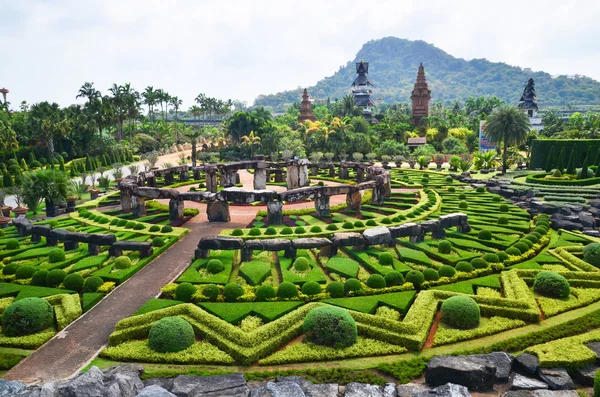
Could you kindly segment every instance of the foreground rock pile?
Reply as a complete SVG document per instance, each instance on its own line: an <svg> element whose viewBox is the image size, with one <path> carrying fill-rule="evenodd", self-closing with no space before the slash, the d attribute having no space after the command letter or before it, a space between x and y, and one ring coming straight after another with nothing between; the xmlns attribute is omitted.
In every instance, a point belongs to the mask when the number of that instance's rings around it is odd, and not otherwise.
<svg viewBox="0 0 600 397"><path fill-rule="evenodd" d="M598 367L590 366L572 373L576 381L563 369L540 369L537 357L524 353L516 358L504 352L496 352L492 354L464 356L438 356L429 361L425 373L425 383L412 383L401 385L390 383L381 386L358 383L350 383L346 385L330 384L315 384L298 376L278 377L273 381L263 382L247 382L242 373L211 376L193 376L181 375L174 378L156 378L142 381L143 366L134 364L121 365L102 371L96 367L70 380L28 386L18 381L0 380L0 397L214 397L220 396L239 397L426 397L430 396L445 397L470 397L472 392L478 395L503 395L509 397L577 397L576 383L584 387L591 386Z"/></svg>

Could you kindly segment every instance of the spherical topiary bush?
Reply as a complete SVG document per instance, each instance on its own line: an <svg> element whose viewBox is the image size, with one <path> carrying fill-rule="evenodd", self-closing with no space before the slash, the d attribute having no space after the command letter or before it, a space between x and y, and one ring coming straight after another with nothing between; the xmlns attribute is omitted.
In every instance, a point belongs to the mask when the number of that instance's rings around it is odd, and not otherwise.
<svg viewBox="0 0 600 397"><path fill-rule="evenodd" d="M13 238L9 239L8 239L5 244L5 249L8 250L15 250L20 248L20 244L18 240Z"/></svg>
<svg viewBox="0 0 600 397"><path fill-rule="evenodd" d="M565 298L569 296L570 292L570 286L568 280L563 276L553 272L547 271L542 271L536 275L533 286L536 293L537 293L555 298Z"/></svg>
<svg viewBox="0 0 600 397"><path fill-rule="evenodd" d="M447 183L451 183L453 182L453 178L451 176L447 176L446 175L445 180Z"/></svg>
<svg viewBox="0 0 600 397"><path fill-rule="evenodd" d="M591 243L586 246L583 251L583 257L585 261L596 267L600 267L600 243Z"/></svg>
<svg viewBox="0 0 600 397"><path fill-rule="evenodd" d="M128 221L126 219L122 219L118 221L118 226L121 227L125 227L127 225Z"/></svg>
<svg viewBox="0 0 600 397"><path fill-rule="evenodd" d="M548 228L543 226L536 226L533 231L534 232L540 234L540 236L543 236L547 234L548 232Z"/></svg>
<svg viewBox="0 0 600 397"><path fill-rule="evenodd" d="M244 234L243 230L239 228L234 228L232 232L232 236L242 236Z"/></svg>
<svg viewBox="0 0 600 397"><path fill-rule="evenodd" d="M497 221L498 224L501 225L508 225L509 222L507 217L499 217Z"/></svg>
<svg viewBox="0 0 600 397"><path fill-rule="evenodd" d="M322 232L322 228L319 226L315 225L310 228L310 232L313 233L320 233Z"/></svg>
<svg viewBox="0 0 600 397"><path fill-rule="evenodd" d="M501 263L509 259L509 257L507 253L503 251L500 251L496 253Z"/></svg>
<svg viewBox="0 0 600 397"><path fill-rule="evenodd" d="M478 234L478 238L482 240L491 240L492 238L492 233L488 230L480 230Z"/></svg>
<svg viewBox="0 0 600 397"><path fill-rule="evenodd" d="M149 228L149 232L156 232L160 231L160 227L157 225L153 225Z"/></svg>
<svg viewBox="0 0 600 397"><path fill-rule="evenodd" d="M450 254L452 250L452 245L449 241L445 240L441 240L438 244L438 251L443 254Z"/></svg>
<svg viewBox="0 0 600 397"><path fill-rule="evenodd" d="M164 233L169 233L173 231L173 229L170 225L166 225L162 227L161 232Z"/></svg>
<svg viewBox="0 0 600 397"><path fill-rule="evenodd" d="M520 241L511 246L519 250L521 254L522 254L528 251L530 247L525 243Z"/></svg>
<svg viewBox="0 0 600 397"><path fill-rule="evenodd" d="M501 204L499 207L499 211L502 212L509 212L509 208L507 204Z"/></svg>
<svg viewBox="0 0 600 397"><path fill-rule="evenodd" d="M154 237L152 241L152 246L155 247L161 247L165 245L165 242L163 238L161 237Z"/></svg>
<svg viewBox="0 0 600 397"><path fill-rule="evenodd" d="M57 248L50 251L48 257L48 261L51 263L56 263L61 262L65 260L65 253L62 249L58 248Z"/></svg>
<svg viewBox="0 0 600 397"><path fill-rule="evenodd" d="M29 265L24 265L26 266L21 266L16 270L15 274L15 278L20 280L21 279L27 279L32 278L33 274L35 274L36 270L37 269L33 266Z"/></svg>
<svg viewBox="0 0 600 397"><path fill-rule="evenodd" d="M276 235L278 230L271 226L266 229L264 233L266 235Z"/></svg>
<svg viewBox="0 0 600 397"><path fill-rule="evenodd" d="M437 271L435 269L431 268L428 268L423 271L423 274L425 281L435 281L439 280L439 275Z"/></svg>
<svg viewBox="0 0 600 397"><path fill-rule="evenodd" d="M137 222L131 221L127 221L125 225L125 228L129 229L133 229L135 227L136 223Z"/></svg>
<svg viewBox="0 0 600 397"><path fill-rule="evenodd" d="M393 264L393 258L392 254L388 252L383 252L385 253L380 254L378 259L378 263L383 266L392 266Z"/></svg>
<svg viewBox="0 0 600 397"><path fill-rule="evenodd" d="M284 299L296 297L298 294L298 289L296 285L290 282L284 282L279 285L279 286L277 290L277 296Z"/></svg>
<svg viewBox="0 0 600 397"><path fill-rule="evenodd" d="M175 290L175 299L187 303L191 301L192 297L196 292L197 289L193 284L185 282L178 285Z"/></svg>
<svg viewBox="0 0 600 397"><path fill-rule="evenodd" d="M261 235L261 232L259 228L251 228L249 232L249 235L252 236L257 236Z"/></svg>
<svg viewBox="0 0 600 397"><path fill-rule="evenodd" d="M79 292L83 289L84 283L84 279L82 275L78 273L74 273L67 275L63 281L63 284L66 289L74 291Z"/></svg>
<svg viewBox="0 0 600 397"><path fill-rule="evenodd" d="M337 307L329 306L324 306L313 309L306 314L303 325L303 330L307 335L309 340L315 344L337 348L347 347L353 345L357 339L357 327L355 321L346 310Z"/></svg>
<svg viewBox="0 0 600 397"><path fill-rule="evenodd" d="M484 193L485 192L485 188L481 186L476 188L476 192L480 193Z"/></svg>
<svg viewBox="0 0 600 397"><path fill-rule="evenodd" d="M493 196L492 201L495 202L501 202L502 200L503 199L499 196Z"/></svg>
<svg viewBox="0 0 600 397"><path fill-rule="evenodd" d="M148 344L151 349L160 353L172 353L184 350L191 346L195 341L195 336L193 328L187 321L179 317L167 317L159 320L150 328L148 340Z"/></svg>
<svg viewBox="0 0 600 397"><path fill-rule="evenodd" d="M326 288L326 292L328 292L332 298L340 298L344 296L345 292L344 286L345 285L340 282L336 281L329 283Z"/></svg>
<svg viewBox="0 0 600 397"><path fill-rule="evenodd" d="M141 230L145 229L145 225L141 223L136 223L135 227L134 225L134 230Z"/></svg>
<svg viewBox="0 0 600 397"><path fill-rule="evenodd" d="M375 289L379 289L387 287L386 286L386 282L383 276L379 274L373 274L368 278L366 283L368 287Z"/></svg>
<svg viewBox="0 0 600 397"><path fill-rule="evenodd" d="M38 332L48 327L52 324L54 318L53 313L53 309L49 302L37 297L31 297L18 300L9 305L2 314L1 322L2 332L5 336L19 336L33 334Z"/></svg>
<svg viewBox="0 0 600 397"><path fill-rule="evenodd" d="M226 285L225 286L223 292L226 301L231 302L235 302L238 298L244 294L243 288L239 285L235 283L230 283Z"/></svg>
<svg viewBox="0 0 600 397"><path fill-rule="evenodd" d="M44 269L40 269L42 270L38 270L32 275L31 285L38 286L46 286L46 277L48 273L48 271Z"/></svg>
<svg viewBox="0 0 600 397"><path fill-rule="evenodd" d="M119 270L126 269L132 266L132 264L131 259L127 256L124 255L117 257L114 262L114 268Z"/></svg>
<svg viewBox="0 0 600 397"><path fill-rule="evenodd" d="M354 227L354 225L350 222L344 222L342 226L342 228L347 229L353 229Z"/></svg>
<svg viewBox="0 0 600 397"><path fill-rule="evenodd" d="M466 209L468 208L468 204L465 200L459 202L459 208L462 209Z"/></svg>
<svg viewBox="0 0 600 397"><path fill-rule="evenodd" d="M388 287L401 285L404 284L404 278L402 274L400 272L396 271L391 271L384 275L385 282Z"/></svg>
<svg viewBox="0 0 600 397"><path fill-rule="evenodd" d="M455 187L450 187L446 190L448 190L448 192L453 193L457 190L456 189Z"/></svg>
<svg viewBox="0 0 600 397"><path fill-rule="evenodd" d="M508 255L513 256L517 256L521 255L521 251L518 249L514 247L510 247L504 251Z"/></svg>
<svg viewBox="0 0 600 397"><path fill-rule="evenodd" d="M3 275L14 275L20 266L18 263L10 263L6 265L2 270Z"/></svg>
<svg viewBox="0 0 600 397"><path fill-rule="evenodd" d="M501 262L500 259L497 254L493 253L487 253L483 255L483 260L484 260L489 263L497 263Z"/></svg>
<svg viewBox="0 0 600 397"><path fill-rule="evenodd" d="M216 259L212 259L207 262L206 269L208 273L215 274L222 272L224 270L224 266L221 260Z"/></svg>
<svg viewBox="0 0 600 397"><path fill-rule="evenodd" d="M59 286L63 281L66 278L67 274L64 270L60 269L54 269L50 271L49 271L46 277L46 286L48 287L55 288Z"/></svg>
<svg viewBox="0 0 600 397"><path fill-rule="evenodd" d="M460 193L458 197L460 201L461 200L466 200L466 195L464 193Z"/></svg>
<svg viewBox="0 0 600 397"><path fill-rule="evenodd" d="M443 265L439 268L438 272L440 277L446 277L450 278L454 276L456 274L456 270L452 267L448 265Z"/></svg>
<svg viewBox="0 0 600 397"><path fill-rule="evenodd" d="M333 224L329 224L326 228L326 230L330 231L334 231L338 230L338 229L337 225Z"/></svg>
<svg viewBox="0 0 600 397"><path fill-rule="evenodd" d="M345 281L344 285L344 289L346 293L359 291L362 290L362 285L360 281L354 278L350 278Z"/></svg>
<svg viewBox="0 0 600 397"><path fill-rule="evenodd" d="M419 271L415 270L412 270L407 273L405 281L408 282L412 283L415 287L416 288L420 287L423 283L425 281L423 273Z"/></svg>
<svg viewBox="0 0 600 397"><path fill-rule="evenodd" d="M534 245L534 243L528 239L522 238L524 239L519 240L519 243L522 243L526 245L530 250Z"/></svg>
<svg viewBox="0 0 600 397"><path fill-rule="evenodd" d="M476 327L479 325L480 317L480 309L477 303L471 298L467 296L453 296L444 301L441 306L441 316L443 322L452 327L463 329L467 329Z"/></svg>
<svg viewBox="0 0 600 397"><path fill-rule="evenodd" d="M473 267L469 262L463 261L459 261L456 265L455 270L456 268L456 271L468 273L473 271Z"/></svg>
<svg viewBox="0 0 600 397"><path fill-rule="evenodd" d="M474 269L484 269L488 267L488 263L482 258L474 258L470 262Z"/></svg>
<svg viewBox="0 0 600 397"><path fill-rule="evenodd" d="M533 234L529 234L524 237L524 240L527 240L533 243L533 244L537 244L539 241L538 237Z"/></svg>
<svg viewBox="0 0 600 397"><path fill-rule="evenodd" d="M361 228L365 227L365 224L361 221L355 221L353 225L357 228Z"/></svg>
<svg viewBox="0 0 600 397"><path fill-rule="evenodd" d="M309 296L314 295L321 293L322 289L320 284L314 281L308 281L302 285L302 293Z"/></svg>
<svg viewBox="0 0 600 397"><path fill-rule="evenodd" d="M276 292L273 286L272 285L264 284L257 288L255 293L258 301L265 301L269 299L272 299L276 297Z"/></svg>
<svg viewBox="0 0 600 397"><path fill-rule="evenodd" d="M308 271L310 266L309 263L308 259L305 257L297 257L294 262L293 266L295 271L300 272L304 272Z"/></svg>
<svg viewBox="0 0 600 397"><path fill-rule="evenodd" d="M84 291L87 292L96 292L100 286L102 286L104 283L103 279L98 276L93 276L88 278L87 278L84 283Z"/></svg>
<svg viewBox="0 0 600 397"><path fill-rule="evenodd" d="M289 235L293 234L293 232L292 228L288 227L285 227L281 229L280 232L281 235Z"/></svg>
<svg viewBox="0 0 600 397"><path fill-rule="evenodd" d="M366 226L371 226L369 227L376 226L377 226L377 222L375 221L376 220L370 219L366 221Z"/></svg>
<svg viewBox="0 0 600 397"><path fill-rule="evenodd" d="M216 301L219 295L219 290L218 286L212 284L208 284L203 287L202 291L202 295L206 297L209 301Z"/></svg>
<svg viewBox="0 0 600 397"><path fill-rule="evenodd" d="M304 227L299 226L294 229L294 233L297 234L302 234L306 233L306 231Z"/></svg>

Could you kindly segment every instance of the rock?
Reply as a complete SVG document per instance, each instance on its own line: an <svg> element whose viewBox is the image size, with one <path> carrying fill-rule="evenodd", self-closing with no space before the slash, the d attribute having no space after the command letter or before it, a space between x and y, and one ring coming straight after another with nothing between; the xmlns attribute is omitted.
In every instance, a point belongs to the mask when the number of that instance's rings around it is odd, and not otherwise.
<svg viewBox="0 0 600 397"><path fill-rule="evenodd" d="M428 391L419 392L414 395L416 397L428 397L432 396L441 397L469 397L471 396L467 388L467 387L451 383L447 383L447 384L440 386Z"/></svg>
<svg viewBox="0 0 600 397"><path fill-rule="evenodd" d="M524 353L519 355L515 359L515 364L517 369L526 374L535 376L537 374L539 367L539 360L537 356L528 353Z"/></svg>
<svg viewBox="0 0 600 397"><path fill-rule="evenodd" d="M74 379L60 386L59 387L59 395L62 397L106 397L108 394L107 388L104 386L103 381L104 374L95 365L86 372L81 374Z"/></svg>
<svg viewBox="0 0 600 397"><path fill-rule="evenodd" d="M299 238L292 240L292 246L297 249L312 249L317 248L328 247L332 245L332 243L329 239L325 238L318 238Z"/></svg>
<svg viewBox="0 0 600 397"><path fill-rule="evenodd" d="M118 373L113 376L113 383L111 384L107 382L105 383L109 389L112 388L117 391L117 396L122 397L134 397L144 388L144 384L137 375L129 373Z"/></svg>
<svg viewBox="0 0 600 397"><path fill-rule="evenodd" d="M546 368L539 369L539 376L541 380L548 384L549 388L552 390L570 390L575 389L575 385L565 369L559 368L554 368L550 369Z"/></svg>
<svg viewBox="0 0 600 397"><path fill-rule="evenodd" d="M492 390L496 372L496 367L484 362L478 363L470 360L466 357L454 356L436 356L427 364L425 372L425 378L428 385L433 386L440 386L449 383L453 383L465 386L470 390L479 391L483 391Z"/></svg>
<svg viewBox="0 0 600 397"><path fill-rule="evenodd" d="M174 379L172 378L152 378L147 380L143 381L145 387L152 386L158 386L162 388L167 390L171 390L173 385Z"/></svg>
<svg viewBox="0 0 600 397"><path fill-rule="evenodd" d="M245 242L245 247L252 250L271 251L281 251L289 249L291 246L291 241L286 239L281 239L275 238L273 239L265 239L249 240Z"/></svg>
<svg viewBox="0 0 600 397"><path fill-rule="evenodd" d="M27 397L56 397L58 392L58 387L56 383L54 382L49 382L41 385L41 387L35 389L28 394Z"/></svg>
<svg viewBox="0 0 600 397"><path fill-rule="evenodd" d="M298 384L294 382L285 381L283 382L268 382L264 385L259 387L251 392L251 397L305 397L305 394L302 389Z"/></svg>
<svg viewBox="0 0 600 397"><path fill-rule="evenodd" d="M544 389L548 389L548 385L545 383L536 379L527 377L519 374L515 374L510 388L512 390L529 390Z"/></svg>
<svg viewBox="0 0 600 397"><path fill-rule="evenodd" d="M268 201L267 204L268 217L267 215L269 225L278 225L283 224L284 219L283 218L282 211L283 207L283 203L279 201Z"/></svg>
<svg viewBox="0 0 600 397"><path fill-rule="evenodd" d="M596 365L592 365L581 368L579 368L573 372L573 379L582 385L589 386L593 386L596 373L600 368Z"/></svg>
<svg viewBox="0 0 600 397"><path fill-rule="evenodd" d="M589 343L585 344L586 347L591 350L600 358L600 342L591 342L593 343Z"/></svg>
<svg viewBox="0 0 600 397"><path fill-rule="evenodd" d="M12 381L0 379L0 397L5 397L12 396L16 394L20 393L25 390L25 385L19 381Z"/></svg>
<svg viewBox="0 0 600 397"><path fill-rule="evenodd" d="M382 387L378 386L360 383L353 382L348 384L347 384L345 388L344 397L382 397L384 396Z"/></svg>
<svg viewBox="0 0 600 397"><path fill-rule="evenodd" d="M513 356L504 352L494 352L489 354L481 354L466 356L470 359L483 360L496 367L496 382L504 383L508 382L510 375L514 359Z"/></svg>
<svg viewBox="0 0 600 397"><path fill-rule="evenodd" d="M230 396L247 396L249 391L246 382L242 373L232 373L234 374L209 376L193 376L181 375L176 377L173 382L171 392L180 397L198 397L202 396L211 397L221 396L225 395Z"/></svg>
<svg viewBox="0 0 600 397"><path fill-rule="evenodd" d="M334 233L332 239L333 245L337 247L344 246L349 246L353 247L358 246L363 246L365 243L365 241L360 233L354 233L351 232L347 233Z"/></svg>
<svg viewBox="0 0 600 397"><path fill-rule="evenodd" d="M383 396L386 397L394 397L397 395L396 392L396 385L393 383L387 383L383 388Z"/></svg>
<svg viewBox="0 0 600 397"><path fill-rule="evenodd" d="M556 390L558 391L546 390L542 389L540 390L536 390L532 392L534 397L579 397L579 395L576 391L572 390Z"/></svg>
<svg viewBox="0 0 600 397"><path fill-rule="evenodd" d="M370 228L365 230L362 234L363 238L367 241L369 245L388 245L394 242L390 232L387 227L376 227Z"/></svg>
<svg viewBox="0 0 600 397"><path fill-rule="evenodd" d="M338 397L339 388L338 384L312 384L303 389L306 397Z"/></svg>
<svg viewBox="0 0 600 397"><path fill-rule="evenodd" d="M401 225L400 226L390 227L389 230L392 236L392 238L407 237L413 236L419 234L419 229L416 223L409 222Z"/></svg>
<svg viewBox="0 0 600 397"><path fill-rule="evenodd" d="M163 388L154 384L143 389L137 396L138 397L176 397L176 396Z"/></svg>
<svg viewBox="0 0 600 397"><path fill-rule="evenodd" d="M303 390L307 387L314 384L310 381L306 380L303 378L299 376L278 376L276 379L277 382L292 382L298 384Z"/></svg>
<svg viewBox="0 0 600 397"><path fill-rule="evenodd" d="M362 196L360 192L361 191L356 190L356 191L351 192L346 195L346 200L347 208L350 210L359 212L362 204Z"/></svg>
<svg viewBox="0 0 600 397"><path fill-rule="evenodd" d="M422 392L426 392L431 389L425 384L419 383L408 383L406 384L401 384L397 385L396 390L398 397L412 397L417 394Z"/></svg>
<svg viewBox="0 0 600 397"><path fill-rule="evenodd" d="M239 249L243 248L243 239L234 237L222 236L206 236L201 238L199 242L197 247L201 249L229 250Z"/></svg>
<svg viewBox="0 0 600 397"><path fill-rule="evenodd" d="M229 206L226 201L222 201L216 200L218 201L209 201L207 204L207 215L210 222L230 222L230 217Z"/></svg>

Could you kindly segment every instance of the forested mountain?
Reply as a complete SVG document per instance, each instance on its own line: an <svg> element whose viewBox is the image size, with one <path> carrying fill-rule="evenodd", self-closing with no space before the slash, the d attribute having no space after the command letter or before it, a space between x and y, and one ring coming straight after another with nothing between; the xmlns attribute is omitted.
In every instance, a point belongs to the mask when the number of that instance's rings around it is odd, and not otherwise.
<svg viewBox="0 0 600 397"><path fill-rule="evenodd" d="M433 101L451 102L456 99L465 100L469 97L488 96L496 96L510 103L517 103L528 78L533 77L535 81L537 94L541 106L589 105L600 103L600 82L584 76L562 76L554 77L544 72L538 72L484 59L475 59L468 61L461 58L456 58L440 49L423 41L413 41L392 37L387 37L382 39L369 41L359 50L354 60L349 62L332 76L325 78L312 87L308 87L312 99L339 99L350 92L350 86L355 76L355 62L362 60L369 62L369 77L374 86L374 98L377 104L383 103L408 102L416 76L419 63L423 62ZM269 95L260 95L255 101L254 106L267 106L277 110L283 110L293 103L301 100L302 88Z"/></svg>

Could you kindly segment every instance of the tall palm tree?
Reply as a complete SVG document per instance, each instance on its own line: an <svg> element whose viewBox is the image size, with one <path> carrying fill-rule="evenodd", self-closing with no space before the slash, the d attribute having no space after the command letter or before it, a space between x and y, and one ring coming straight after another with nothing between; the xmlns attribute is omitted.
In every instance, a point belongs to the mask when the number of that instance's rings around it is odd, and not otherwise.
<svg viewBox="0 0 600 397"><path fill-rule="evenodd" d="M201 135L201 134L200 130L196 129L194 129L185 133L184 133L186 137L190 138L192 146L192 151L191 155L192 159L192 167L196 167L196 148L198 139Z"/></svg>
<svg viewBox="0 0 600 397"><path fill-rule="evenodd" d="M109 89L112 95L112 100L114 104L116 112L116 119L118 123L119 129L119 140L123 140L123 125L127 117L129 108L128 110L126 89L124 86L120 86L116 84L112 84L114 85Z"/></svg>
<svg viewBox="0 0 600 397"><path fill-rule="evenodd" d="M502 174L506 173L507 163L507 157L508 147L512 145L518 145L524 142L531 127L529 119L525 113L515 106L505 105L494 110L487 119L485 127L485 133L487 137L497 145L503 144L503 157Z"/></svg>
<svg viewBox="0 0 600 397"><path fill-rule="evenodd" d="M194 105L188 110L194 119L197 120L202 113L202 112L201 108L196 105Z"/></svg>
<svg viewBox="0 0 600 397"><path fill-rule="evenodd" d="M360 107L356 106L354 98L352 95L347 95L342 98L341 105L341 111L342 115L347 117L358 116L362 115L362 110Z"/></svg>
<svg viewBox="0 0 600 397"><path fill-rule="evenodd" d="M180 107L182 104L182 100L177 97L178 96L174 96L170 98L170 102L173 107L175 111L175 138L176 136L175 143L177 144L179 143L178 132L178 125L177 127L178 119L178 111Z"/></svg>
<svg viewBox="0 0 600 397"><path fill-rule="evenodd" d="M255 145L259 146L261 142L261 138L257 135L256 135L254 131L252 131L247 135L242 136L241 140L243 145L249 145L250 147L250 155L251 153L250 159L254 158L253 157L253 146Z"/></svg>
<svg viewBox="0 0 600 397"><path fill-rule="evenodd" d="M84 97L88 99L88 104L91 104L92 101L97 98L101 97L101 95L100 91L96 90L93 82L85 82L79 90L79 92L76 98Z"/></svg>
<svg viewBox="0 0 600 397"><path fill-rule="evenodd" d="M156 104L157 100L157 92L158 91L154 90L153 86L149 86L148 85L142 94L143 99L144 97L144 102L148 107L148 114L151 121L154 121L154 113L153 109Z"/></svg>

